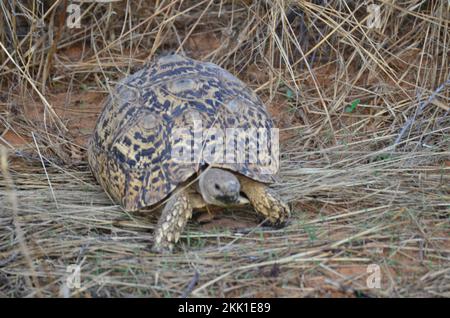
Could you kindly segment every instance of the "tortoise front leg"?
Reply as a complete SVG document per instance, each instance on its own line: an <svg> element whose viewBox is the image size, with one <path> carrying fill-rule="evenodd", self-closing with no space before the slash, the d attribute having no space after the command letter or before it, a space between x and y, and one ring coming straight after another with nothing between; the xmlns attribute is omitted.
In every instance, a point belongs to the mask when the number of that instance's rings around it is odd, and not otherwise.
<svg viewBox="0 0 450 318"><path fill-rule="evenodd" d="M268 219L270 223L278 226L283 224L286 219L290 216L290 210L287 204L283 202L279 196L270 188L266 185L255 181L245 177L240 177L241 191L244 192L253 206L256 212Z"/></svg>
<svg viewBox="0 0 450 318"><path fill-rule="evenodd" d="M192 216L193 209L189 197L189 193L185 190L177 193L173 193L164 208L160 217L154 233L154 244L152 250L159 253L164 252L171 252L174 247L174 244L178 241L183 230L188 221Z"/></svg>

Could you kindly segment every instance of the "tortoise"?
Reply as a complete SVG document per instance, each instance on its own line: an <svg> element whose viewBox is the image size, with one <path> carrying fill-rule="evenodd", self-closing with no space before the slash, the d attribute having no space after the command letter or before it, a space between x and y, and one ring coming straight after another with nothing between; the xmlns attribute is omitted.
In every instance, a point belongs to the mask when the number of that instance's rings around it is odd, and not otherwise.
<svg viewBox="0 0 450 318"><path fill-rule="evenodd" d="M255 93L240 80L214 63L198 61L182 55L170 54L162 56L147 64L140 70L118 82L106 100L88 144L88 161L95 178L111 197L127 211L133 211L165 204L154 233L153 251L158 252L168 252L172 251L193 211L209 205L226 206L251 204L259 215L274 225L283 225L290 214L289 208L269 186L275 180L278 167L277 134L273 122L264 105Z"/></svg>

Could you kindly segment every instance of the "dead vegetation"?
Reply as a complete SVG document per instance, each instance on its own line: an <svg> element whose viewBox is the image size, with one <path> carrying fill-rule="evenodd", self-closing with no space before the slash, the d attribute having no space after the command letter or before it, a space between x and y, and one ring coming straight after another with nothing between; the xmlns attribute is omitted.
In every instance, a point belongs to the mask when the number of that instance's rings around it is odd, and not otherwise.
<svg viewBox="0 0 450 318"><path fill-rule="evenodd" d="M450 13L448 1L373 1L381 7L380 28L369 27L367 7L372 1L294 1L280 0L126 1L82 4L80 28L69 28L65 22L72 17L66 11L70 1L31 1L9 0L0 2L0 123L1 163L0 194L0 296L122 297L126 296L177 297L185 296L252 297L315 297L326 296L361 297L450 297L450 174L450 63L449 59ZM101 106L101 101L115 82L159 54L174 51L219 64L249 84L263 98L281 130L282 151L281 180L275 187L292 205L293 216L288 226L278 230L256 224L254 213L248 210L220 211L213 220L191 222L176 253L163 257L151 253L149 248L156 215L128 214L112 203L93 179L85 159L85 144ZM81 265L81 289L70 289L67 284L68 265ZM380 266L381 288L369 288L367 267L372 264Z"/></svg>

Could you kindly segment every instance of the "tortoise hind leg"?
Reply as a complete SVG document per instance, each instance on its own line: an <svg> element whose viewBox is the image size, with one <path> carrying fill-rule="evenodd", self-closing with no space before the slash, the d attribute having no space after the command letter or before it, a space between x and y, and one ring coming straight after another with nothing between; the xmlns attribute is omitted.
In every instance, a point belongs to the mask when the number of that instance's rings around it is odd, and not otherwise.
<svg viewBox="0 0 450 318"><path fill-rule="evenodd" d="M171 252L174 247L174 244L178 241L183 230L188 221L192 216L192 211L193 209L189 197L189 193L185 190L178 193L173 193L165 206L160 217L154 233L154 244L152 250L159 253L166 252Z"/></svg>
<svg viewBox="0 0 450 318"><path fill-rule="evenodd" d="M270 223L278 226L283 224L286 219L290 216L290 210L287 204L283 202L273 190L266 185L245 177L240 177L241 191L244 192L253 206L256 212L268 219Z"/></svg>

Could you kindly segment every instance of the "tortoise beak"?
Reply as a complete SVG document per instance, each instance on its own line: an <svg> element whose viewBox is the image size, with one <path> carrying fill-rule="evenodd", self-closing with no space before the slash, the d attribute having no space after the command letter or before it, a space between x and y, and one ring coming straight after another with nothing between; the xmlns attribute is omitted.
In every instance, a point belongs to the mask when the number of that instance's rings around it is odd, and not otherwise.
<svg viewBox="0 0 450 318"><path fill-rule="evenodd" d="M231 204L234 205L243 205L250 204L250 201L245 197L241 195L239 195L235 198L233 198L233 201L229 203Z"/></svg>
<svg viewBox="0 0 450 318"><path fill-rule="evenodd" d="M223 196L217 197L217 200L221 202L225 205L245 205L250 203L250 201L248 199L241 195L236 195L238 196Z"/></svg>
<svg viewBox="0 0 450 318"><path fill-rule="evenodd" d="M243 205L250 204L250 201L245 197L241 195L240 194L235 204L238 205Z"/></svg>

